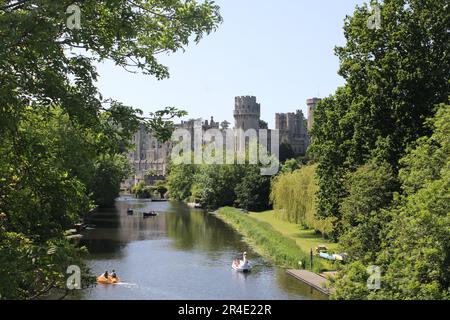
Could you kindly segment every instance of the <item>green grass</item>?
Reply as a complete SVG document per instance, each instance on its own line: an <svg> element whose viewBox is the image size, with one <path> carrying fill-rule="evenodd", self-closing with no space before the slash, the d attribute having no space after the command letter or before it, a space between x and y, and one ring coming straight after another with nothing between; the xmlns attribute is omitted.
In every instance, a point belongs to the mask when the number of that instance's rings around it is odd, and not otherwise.
<svg viewBox="0 0 450 320"><path fill-rule="evenodd" d="M309 252L312 247L313 251L318 245L325 245L332 251L337 250L337 244L326 240L322 238L321 234L316 234L314 230L302 230L300 226L296 224L284 221L276 218L273 210L259 213L251 212L249 216L260 221L268 223L277 231L289 238L294 240L299 247L305 252Z"/></svg>
<svg viewBox="0 0 450 320"><path fill-rule="evenodd" d="M282 267L298 268L300 260L304 266L310 266L310 249L307 245L315 243L323 243L323 241L319 241L320 237L310 237L313 235L304 238L303 247L297 244L297 240L286 234L293 234L292 226L286 226L283 228L275 221L271 221L270 213L264 213L260 216L255 216L259 214L245 214L233 208L225 207L218 210L217 216L233 227L246 238L247 242L254 247L257 252L271 260L275 264ZM313 271L320 272L326 270L330 270L330 264L326 261L317 259L314 259ZM296 233L300 232L298 225ZM270 224L275 223L276 228ZM264 222L264 217L269 220ZM303 249L307 247L307 250Z"/></svg>

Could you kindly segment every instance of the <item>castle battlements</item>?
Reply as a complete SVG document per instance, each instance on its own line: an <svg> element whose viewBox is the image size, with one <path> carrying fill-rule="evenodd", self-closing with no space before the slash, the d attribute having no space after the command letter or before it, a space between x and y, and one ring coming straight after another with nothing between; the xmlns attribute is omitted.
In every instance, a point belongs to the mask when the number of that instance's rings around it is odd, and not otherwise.
<svg viewBox="0 0 450 320"><path fill-rule="evenodd" d="M261 107L257 100L255 96L239 96L235 98L235 105L234 112L235 124L235 128L244 129L244 131L250 129L254 129L258 131L261 112Z"/></svg>
<svg viewBox="0 0 450 320"><path fill-rule="evenodd" d="M261 108L259 103L257 103L256 97L252 96L240 96L235 98L235 108L234 113L235 115L244 114L248 114L246 115L253 114L259 116L261 112Z"/></svg>
<svg viewBox="0 0 450 320"><path fill-rule="evenodd" d="M173 146L171 142L160 142L142 125L139 130L133 136L131 143L135 145L135 149L129 151L128 156L130 162L134 168L134 174L122 184L124 188L130 188L137 183L141 181L151 181L147 174L150 170L159 178L163 179L167 172L170 153ZM315 108L320 99L317 98L307 99L308 111L308 121L301 110L296 110L296 112L280 113L275 113L275 120L276 128L280 134L280 142L285 142L291 145L295 153L299 155L304 155L310 143L307 127L311 127ZM260 128L261 106L258 102L256 96L237 96L235 99L234 111L235 129L240 129L247 131L252 129L258 131ZM194 146L194 131L200 127L203 131L211 129L220 129L220 123L211 118L207 120L200 119L192 119L175 124L175 128L188 130L191 134L191 145ZM239 145L239 141L235 140L236 145Z"/></svg>
<svg viewBox="0 0 450 320"><path fill-rule="evenodd" d="M257 103L256 98L255 96L238 96L236 97L235 98L235 103L236 105L251 104L255 104Z"/></svg>

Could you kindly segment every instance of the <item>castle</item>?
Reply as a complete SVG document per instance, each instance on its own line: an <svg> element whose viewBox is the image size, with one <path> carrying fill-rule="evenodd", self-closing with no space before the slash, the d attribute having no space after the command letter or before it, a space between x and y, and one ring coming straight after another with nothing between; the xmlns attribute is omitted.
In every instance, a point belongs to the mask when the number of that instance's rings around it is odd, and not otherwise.
<svg viewBox="0 0 450 320"><path fill-rule="evenodd" d="M162 143L157 140L152 134L147 131L144 125L141 125L139 131L134 134L131 142L135 147L134 151L129 152L127 156L133 168L134 174L122 183L122 189L129 189L133 186L141 181L151 184L159 180L164 180L167 173L169 159L172 148L172 141ZM219 124L211 117L210 122L199 119L193 119L176 124L175 129L180 128L188 130L191 134L192 140L194 137L194 130L197 126L201 126L204 131L214 128L219 129Z"/></svg>
<svg viewBox="0 0 450 320"><path fill-rule="evenodd" d="M169 159L172 148L172 142L161 143L147 131L142 124L139 131L134 134L131 141L135 146L135 151L130 151L127 155L134 170L134 175L130 177L122 183L122 188L129 189L134 185L142 181L151 184L159 180L163 180L167 173ZM311 141L308 131L312 128L314 116L314 110L320 100L319 98L307 99L308 113L308 119L305 119L302 111L298 110L294 113L277 113L275 116L276 129L280 131L280 143L286 143L290 144L297 155L305 155L307 149ZM257 101L256 97L252 96L240 96L235 98L234 115L235 122L234 128L246 131L250 129L259 130L261 125L261 106ZM193 119L176 124L174 128L180 128L188 130L194 138L194 128L201 126L204 131L211 129L220 129L220 124L211 117L210 121L199 119Z"/></svg>
<svg viewBox="0 0 450 320"><path fill-rule="evenodd" d="M281 143L286 143L290 144L295 154L300 155L306 154L306 150L310 143L310 140L307 129L307 121L304 116L302 111L298 110L297 109L296 113L276 113L275 117L276 125L276 129L279 130Z"/></svg>
<svg viewBox="0 0 450 320"><path fill-rule="evenodd" d="M313 99L308 99L306 103L307 103L308 109L308 114L307 127L308 131L311 131L314 121L314 111L317 106L317 104L322 100L319 98L311 98Z"/></svg>
<svg viewBox="0 0 450 320"><path fill-rule="evenodd" d="M256 102L256 97L252 96L242 96L235 98L235 106L234 113L235 125L235 129L242 129L245 131L252 129L259 130L260 126L261 107L259 103Z"/></svg>

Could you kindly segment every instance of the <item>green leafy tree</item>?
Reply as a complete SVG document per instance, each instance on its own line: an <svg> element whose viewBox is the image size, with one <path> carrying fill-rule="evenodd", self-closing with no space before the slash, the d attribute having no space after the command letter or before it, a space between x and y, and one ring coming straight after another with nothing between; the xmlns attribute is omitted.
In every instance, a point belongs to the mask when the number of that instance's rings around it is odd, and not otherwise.
<svg viewBox="0 0 450 320"><path fill-rule="evenodd" d="M0 141L0 195L0 213L5 214L4 228L8 231L22 234L38 243L41 241L45 242L61 234L65 229L70 228L80 215L89 211L91 203L87 188L83 181L88 172L92 172L90 167L85 170L82 166L76 165L71 156L76 156L76 152L73 148L66 133L71 133L74 144L78 146L85 144L81 137L85 132L67 129L64 133L61 129L67 122L65 117L57 117L57 121L46 121L46 115L52 115L52 110L35 112L29 108L17 124L17 132L13 138L7 138ZM96 157L88 151L80 152L81 156L86 155ZM82 173L77 177L75 171ZM68 154L64 155L64 150L68 150ZM57 122L63 123L60 127Z"/></svg>
<svg viewBox="0 0 450 320"><path fill-rule="evenodd" d="M361 261L350 263L340 273L335 285L336 289L335 299L450 299L449 289L450 281L450 216L449 212L450 162L450 105L441 105L434 119L429 122L429 127L433 132L432 136L419 138L414 147L401 161L400 180L402 184L403 195L399 196L393 207L381 211L381 214L391 217L391 221L385 224L381 234L381 244L367 248L372 255L366 255L365 265L378 265L382 270L381 286L379 290L367 290L366 283L368 275Z"/></svg>
<svg viewBox="0 0 450 320"><path fill-rule="evenodd" d="M267 122L263 120L259 120L259 128L262 129L268 129L268 124Z"/></svg>
<svg viewBox="0 0 450 320"><path fill-rule="evenodd" d="M392 190L397 189L397 180L394 175L393 171L389 164L385 163L380 164L370 163L359 168L346 179L345 184L348 195L343 200L341 205L342 215L342 229L343 235L340 237L339 242L345 252L349 254L350 258L361 262L374 261L380 249L381 243L383 239L385 230L384 227L390 222L391 218L385 209L390 207L394 196Z"/></svg>
<svg viewBox="0 0 450 320"><path fill-rule="evenodd" d="M146 185L144 181L141 181L132 187L131 193L134 194L137 198L142 199L147 199L151 198L152 195L154 190L149 186Z"/></svg>
<svg viewBox="0 0 450 320"><path fill-rule="evenodd" d="M236 198L235 189L241 180L244 173L243 166L235 165L199 165L198 170L194 178L194 183L192 187L192 195L195 201L196 202L207 208L214 209L223 206L230 206L235 204Z"/></svg>
<svg viewBox="0 0 450 320"><path fill-rule="evenodd" d="M396 173L399 168L399 160L405 155L408 148L418 138L430 133L429 128L423 125L426 118L432 116L434 106L447 100L450 89L450 53L448 28L449 22L448 4L446 0L429 1L413 0L386 0L379 4L382 21L381 29L373 30L367 27L367 20L373 14L368 5L358 6L353 15L345 20L344 33L346 40L346 46L336 48L336 53L340 60L340 74L347 83L333 95L319 103L314 115L313 138L312 152L318 161L319 190L318 195L318 215L325 217L332 216L336 218L335 239L342 232L340 222L342 215L339 204L346 195L344 184L345 176L351 171L373 159L380 163L385 161L391 165Z"/></svg>
<svg viewBox="0 0 450 320"><path fill-rule="evenodd" d="M132 171L128 159L122 155L116 154L111 156L107 155L100 157L95 163L95 169L91 187L93 191L93 196L95 203L102 207L113 207L115 200L119 195L120 191L120 183L131 175Z"/></svg>
<svg viewBox="0 0 450 320"><path fill-rule="evenodd" d="M155 185L155 189L158 193L161 199L163 199L168 191L168 190L167 186L166 186L164 181L157 181Z"/></svg>
<svg viewBox="0 0 450 320"><path fill-rule="evenodd" d="M284 164L281 167L280 172L283 173L291 173L295 171L296 170L300 169L301 164L295 159L288 159L290 160L286 160Z"/></svg>
<svg viewBox="0 0 450 320"><path fill-rule="evenodd" d="M298 224L304 227L314 229L321 232L325 236L330 235L333 225L333 218L321 219L316 217L316 193L318 188L315 176L316 166L304 166L298 170L291 172L282 173L273 180L270 197L275 210L275 216L279 219Z"/></svg>
<svg viewBox="0 0 450 320"><path fill-rule="evenodd" d="M450 105L441 105L435 117L429 123L429 128L433 129L433 134L429 137L420 138L412 151L400 161L402 168L400 172L400 177L405 194L398 206L391 210L391 214L394 218L389 226L387 235L383 242L380 254L376 262L385 271L382 280L384 284L379 292L373 293L370 297L388 299L450 299L450 206Z"/></svg>
<svg viewBox="0 0 450 320"><path fill-rule="evenodd" d="M189 165L182 164L178 165L171 165L167 179L167 185L170 199L178 201L185 201L189 199L192 195L191 191L194 180L194 177L197 171L197 167L194 165Z"/></svg>
<svg viewBox="0 0 450 320"><path fill-rule="evenodd" d="M30 0L17 1L1 0L0 5L0 115L0 195L0 214L3 218L0 235L0 273L3 278L10 270L17 269L17 281L1 278L0 295L7 298L38 298L55 288L63 288L65 284L63 280L67 266L74 263L83 266L76 248L64 240L63 232L92 207L92 199L108 204L116 193L119 176L125 172L124 162L117 156L128 148L130 138L142 123L161 141L168 139L173 128L172 118L186 114L173 107L153 112L147 117L139 110L102 96L95 84L99 80L95 64L107 59L132 72L140 71L161 79L169 76L168 69L157 61L157 55L184 49L192 41L196 43L205 35L215 30L221 20L218 6L211 2L148 0L118 0L84 1L79 3L82 14L82 28L71 30L66 25L66 10L72 1ZM44 252L59 252L55 256ZM35 249L36 255L27 254Z"/></svg>
<svg viewBox="0 0 450 320"><path fill-rule="evenodd" d="M260 168L255 165L251 165L243 167L244 175L241 180L237 185L235 189L236 201L241 208L254 211L262 211L269 208L269 201L271 182L270 177L261 175Z"/></svg>
<svg viewBox="0 0 450 320"><path fill-rule="evenodd" d="M285 142L283 142L280 144L279 155L279 159L280 163L284 163L287 160L295 158L295 153L292 147L289 143Z"/></svg>

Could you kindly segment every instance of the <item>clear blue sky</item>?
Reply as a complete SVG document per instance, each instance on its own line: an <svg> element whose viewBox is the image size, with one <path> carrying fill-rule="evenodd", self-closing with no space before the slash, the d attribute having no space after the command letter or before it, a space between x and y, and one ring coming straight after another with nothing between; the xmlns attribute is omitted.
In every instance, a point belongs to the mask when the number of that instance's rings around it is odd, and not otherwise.
<svg viewBox="0 0 450 320"><path fill-rule="evenodd" d="M153 111L165 106L176 106L189 112L188 118L200 118L209 119L212 114L216 121L228 120L233 124L234 97L240 95L255 95L261 104L262 117L273 129L275 112L292 112L299 108L306 114L306 98L329 96L343 83L343 79L337 75L338 60L333 51L335 46L345 44L342 27L345 16L352 14L356 5L367 1L359 0L218 0L224 21L216 32L206 37L197 45L191 44L185 52L160 56L160 61L169 67L171 75L170 79L159 81L150 76L130 74L111 63L102 64L98 68L101 77L98 84L104 97L110 97L139 108L146 112Z"/></svg>

